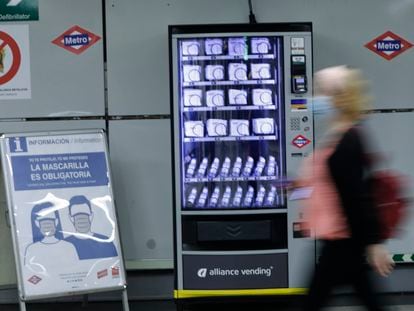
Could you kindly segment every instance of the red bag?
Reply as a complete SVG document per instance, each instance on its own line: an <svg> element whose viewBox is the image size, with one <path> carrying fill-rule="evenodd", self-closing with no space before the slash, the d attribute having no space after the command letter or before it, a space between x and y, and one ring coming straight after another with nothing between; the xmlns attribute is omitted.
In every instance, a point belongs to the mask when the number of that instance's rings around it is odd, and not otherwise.
<svg viewBox="0 0 414 311"><path fill-rule="evenodd" d="M408 205L408 200L404 196L405 181L403 177L395 171L389 170L384 170L380 171L376 171L372 172L370 177L375 205L378 210L379 220L381 228L380 229L381 239L388 239L394 237L398 232L398 227L406 214Z"/></svg>

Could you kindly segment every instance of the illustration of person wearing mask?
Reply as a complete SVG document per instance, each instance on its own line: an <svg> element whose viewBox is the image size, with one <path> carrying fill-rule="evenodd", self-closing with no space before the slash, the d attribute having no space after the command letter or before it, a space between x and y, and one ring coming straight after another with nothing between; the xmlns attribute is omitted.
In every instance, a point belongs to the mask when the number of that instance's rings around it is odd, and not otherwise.
<svg viewBox="0 0 414 311"><path fill-rule="evenodd" d="M61 224L58 211L57 212L52 202L44 202L34 206L31 212L31 219L33 243L28 245L25 252L24 263L27 268L36 273L47 275L61 266L68 266L78 261L78 257L74 246L63 239Z"/></svg>
<svg viewBox="0 0 414 311"><path fill-rule="evenodd" d="M115 245L113 244L113 240L104 235L92 232L91 227L94 214L93 213L90 201L84 195L78 195L70 198L69 213L70 219L76 231L70 236L65 239L66 241L71 243L75 247L80 260L114 257L118 255Z"/></svg>

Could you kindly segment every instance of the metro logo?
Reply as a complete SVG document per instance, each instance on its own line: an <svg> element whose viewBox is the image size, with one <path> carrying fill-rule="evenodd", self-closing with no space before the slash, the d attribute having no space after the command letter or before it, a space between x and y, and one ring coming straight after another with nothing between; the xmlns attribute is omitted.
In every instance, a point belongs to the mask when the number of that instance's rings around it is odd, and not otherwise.
<svg viewBox="0 0 414 311"><path fill-rule="evenodd" d="M366 44L365 47L369 49L380 56L388 60L390 60L412 47L414 45L409 42L388 30L387 32L374 39Z"/></svg>
<svg viewBox="0 0 414 311"><path fill-rule="evenodd" d="M378 51L397 51L401 49L401 41L393 40L394 41L388 40L390 41L377 41L377 42L376 46Z"/></svg>
<svg viewBox="0 0 414 311"><path fill-rule="evenodd" d="M64 45L67 46L86 45L89 43L89 39L88 35L73 35L69 36L64 36Z"/></svg>
<svg viewBox="0 0 414 311"><path fill-rule="evenodd" d="M298 148L302 148L312 142L307 138L306 137L301 135L297 135L292 141L292 144Z"/></svg>
<svg viewBox="0 0 414 311"><path fill-rule="evenodd" d="M72 27L56 38L51 42L71 52L79 55L94 44L101 39L100 37L77 25Z"/></svg>

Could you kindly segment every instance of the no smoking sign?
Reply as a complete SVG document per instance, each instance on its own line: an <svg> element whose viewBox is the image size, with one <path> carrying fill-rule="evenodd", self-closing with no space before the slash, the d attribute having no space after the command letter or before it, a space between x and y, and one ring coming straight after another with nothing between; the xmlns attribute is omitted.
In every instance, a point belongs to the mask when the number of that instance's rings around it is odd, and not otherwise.
<svg viewBox="0 0 414 311"><path fill-rule="evenodd" d="M0 24L0 100L8 100L31 99L31 84L30 61L29 36L29 29L28 25L4 25Z"/></svg>
<svg viewBox="0 0 414 311"><path fill-rule="evenodd" d="M17 43L11 36L4 32L0 30L0 41L1 67L3 68L3 72L0 72L0 86L8 82L14 78L18 71L20 67L21 63L21 53L19 47ZM10 57L11 61L9 66L6 66L8 57Z"/></svg>

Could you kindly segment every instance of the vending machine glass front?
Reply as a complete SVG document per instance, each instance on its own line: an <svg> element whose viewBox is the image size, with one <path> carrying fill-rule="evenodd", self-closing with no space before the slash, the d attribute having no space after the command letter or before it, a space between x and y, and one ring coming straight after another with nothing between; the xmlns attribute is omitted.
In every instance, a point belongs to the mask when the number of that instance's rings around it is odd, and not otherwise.
<svg viewBox="0 0 414 311"><path fill-rule="evenodd" d="M178 92L179 118L181 197L183 210L264 209L273 209L285 207L285 202L282 177L286 168L284 143L283 66L283 50L282 37L265 35L218 36L178 38L177 43Z"/></svg>

